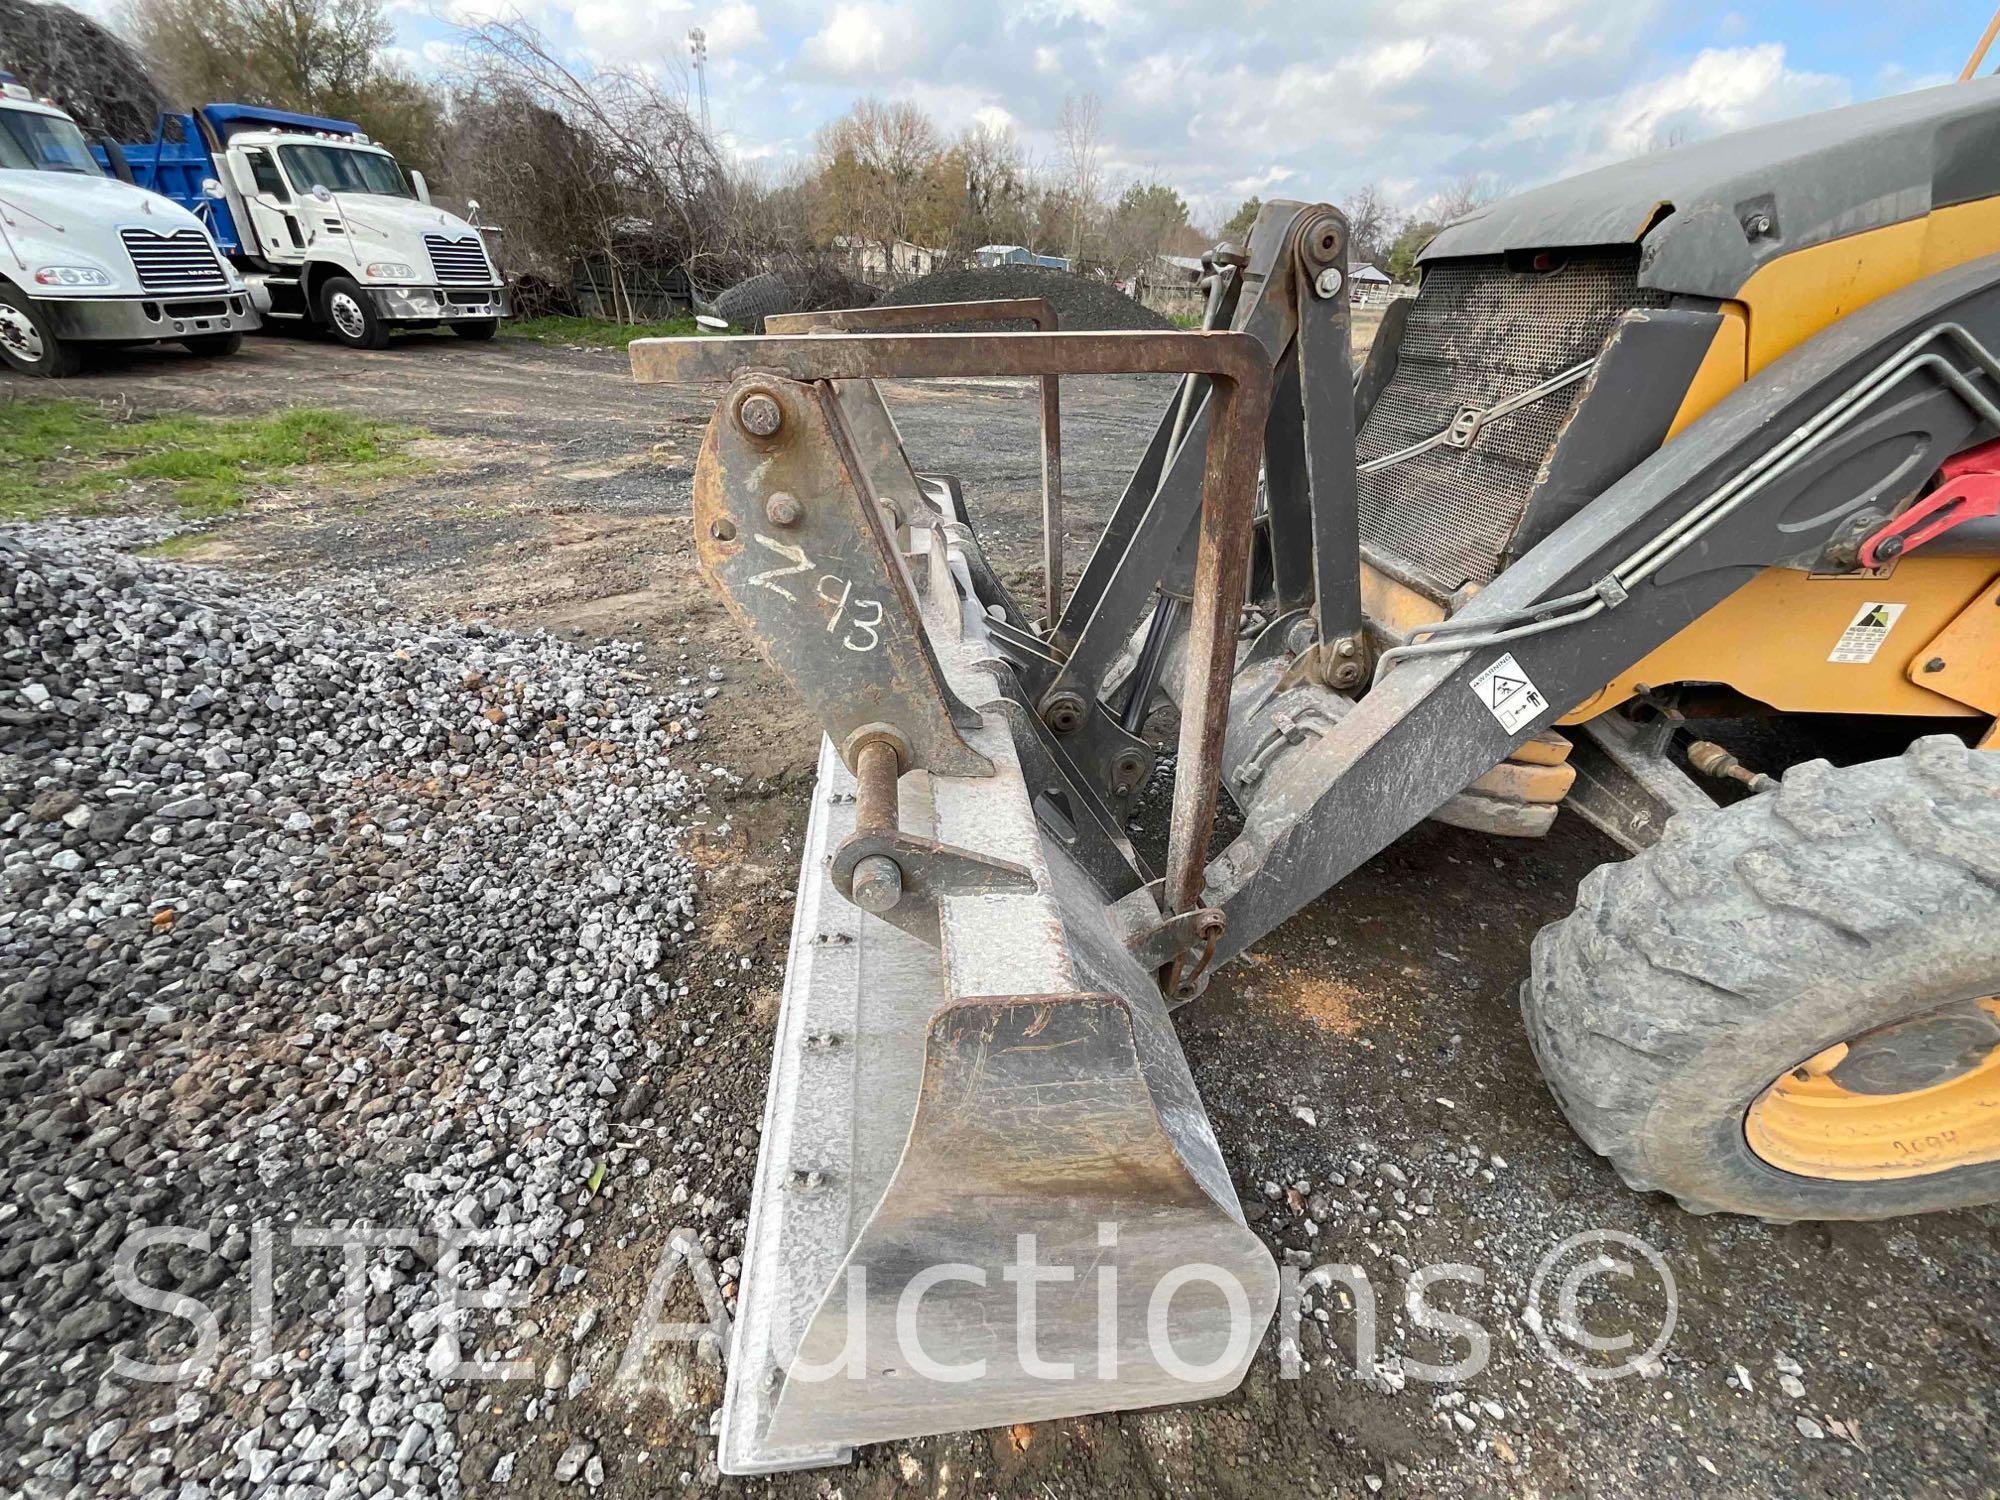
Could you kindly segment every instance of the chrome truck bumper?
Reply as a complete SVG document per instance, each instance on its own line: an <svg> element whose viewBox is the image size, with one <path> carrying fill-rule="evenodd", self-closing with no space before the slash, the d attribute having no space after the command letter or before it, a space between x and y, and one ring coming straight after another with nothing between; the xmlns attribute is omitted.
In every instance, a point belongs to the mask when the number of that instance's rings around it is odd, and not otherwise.
<svg viewBox="0 0 2000 1500"><path fill-rule="evenodd" d="M379 317L392 322L418 321L441 322L503 318L511 316L511 292L507 287L463 288L372 286L362 289L372 300Z"/></svg>
<svg viewBox="0 0 2000 1500"><path fill-rule="evenodd" d="M254 331L261 321L246 290L200 296L83 298L51 298L39 300L57 338L74 341L135 343Z"/></svg>

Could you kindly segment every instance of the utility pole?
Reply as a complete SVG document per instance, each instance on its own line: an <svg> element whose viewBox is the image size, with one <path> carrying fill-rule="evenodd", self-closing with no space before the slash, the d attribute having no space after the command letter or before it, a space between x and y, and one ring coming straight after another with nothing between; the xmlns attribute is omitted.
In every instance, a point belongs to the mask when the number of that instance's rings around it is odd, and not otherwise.
<svg viewBox="0 0 2000 1500"><path fill-rule="evenodd" d="M698 91L701 124L704 136L712 136L705 68L707 56L707 47L705 31L697 26L686 34Z"/></svg>

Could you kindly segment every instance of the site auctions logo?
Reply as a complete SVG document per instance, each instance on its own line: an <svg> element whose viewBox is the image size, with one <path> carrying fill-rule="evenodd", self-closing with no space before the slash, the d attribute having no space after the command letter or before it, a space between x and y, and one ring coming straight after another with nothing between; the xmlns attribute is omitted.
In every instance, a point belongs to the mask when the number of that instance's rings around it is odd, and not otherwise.
<svg viewBox="0 0 2000 1500"><path fill-rule="evenodd" d="M1012 1260L995 1268L952 1261L905 1269L871 1287L865 1267L852 1267L819 1306L840 1309L828 1324L837 1338L810 1339L806 1326L772 1330L773 1354L789 1380L865 1379L884 1362L867 1341L887 1338L895 1367L944 1385L978 1381L996 1368L1037 1381L1114 1380L1139 1361L1179 1382L1215 1389L1247 1364L1264 1328L1250 1291L1227 1269L1203 1262L1169 1267L1144 1286L1122 1285L1118 1269L1102 1257L1088 1268L1043 1262L1033 1234L1018 1234ZM292 1226L287 1235L291 1251L336 1251L343 1258L336 1288L339 1367L351 1378L390 1353L369 1340L370 1257L435 1246L431 1300L389 1337L423 1337L425 1370L438 1382L533 1380L533 1361L463 1352L511 1341L497 1326L484 1339L467 1329L473 1313L510 1315L529 1306L529 1292L511 1285L473 1286L468 1252L519 1250L506 1230L446 1231L428 1238L412 1228ZM1602 1228L1570 1236L1540 1257L1519 1314L1549 1361L1592 1383L1656 1371L1678 1317L1678 1285L1663 1255L1636 1234ZM1494 1335L1479 1319L1450 1307L1453 1286L1485 1289L1489 1276L1476 1265L1442 1261L1406 1272L1400 1302L1409 1324L1458 1356L1442 1362L1379 1349L1379 1297L1369 1274L1357 1264L1287 1265L1280 1271L1275 1336L1280 1378L1299 1379L1309 1367L1300 1345L1306 1318L1351 1336L1353 1375L1379 1382L1453 1384L1476 1379L1489 1364ZM711 1359L736 1357L728 1300L694 1229L676 1228L667 1238L617 1365L617 1383L640 1379L647 1360L661 1344L707 1344ZM158 1225L133 1231L114 1258L114 1287L131 1304L188 1324L183 1358L153 1364L114 1350L113 1371L123 1379L173 1383L212 1372L222 1351L221 1314L202 1299L146 1282L140 1257L157 1247L210 1252L207 1231ZM278 1234L261 1220L250 1232L248 1355L254 1361L270 1360L280 1322L274 1291ZM706 1316L697 1322L663 1317L675 1281L686 1274ZM1190 1329L1175 1322L1176 1297L1196 1292L1203 1308ZM1119 1225L1102 1223L1099 1248L1116 1249ZM1325 1300L1339 1287L1338 1311Z"/></svg>

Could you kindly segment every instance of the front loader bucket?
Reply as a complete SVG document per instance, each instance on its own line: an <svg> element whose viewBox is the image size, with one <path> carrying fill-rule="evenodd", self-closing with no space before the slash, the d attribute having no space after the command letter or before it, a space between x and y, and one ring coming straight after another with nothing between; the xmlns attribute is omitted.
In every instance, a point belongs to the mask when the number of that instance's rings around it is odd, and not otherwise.
<svg viewBox="0 0 2000 1500"><path fill-rule="evenodd" d="M950 362L970 342L921 336L671 341L633 346L640 378L688 378L729 360L743 365L707 431L697 473L693 526L701 566L766 657L816 711L826 731L804 853L723 1413L720 1466L739 1475L839 1462L855 1444L1207 1398L1239 1384L1276 1305L1276 1265L1247 1226L1170 1021L1160 976L1192 972L1218 935L1196 902L1222 747L1215 708L1187 710L1166 879L1153 880L996 643L996 631L1026 639L1012 601L990 598L992 575L950 490L917 480L864 364L886 354ZM1214 648L1190 650L1189 680L1222 672L1209 704L1225 703L1240 589L1268 377L1250 342L1233 335L1008 335L1023 371L1048 376L1195 360L1237 406L1210 454L1218 538L1190 610Z"/></svg>
<svg viewBox="0 0 2000 1500"><path fill-rule="evenodd" d="M1035 917L979 909L1013 897L951 897L942 949L856 908L832 886L830 854L852 830L855 783L828 741L821 756L775 1049L723 1422L721 1464L728 1473L749 1473L838 1462L858 1443L1206 1398L1239 1383L1274 1306L1277 1278L1269 1253L1246 1226L1155 982L1104 927L1065 956L1063 891L1084 916L1098 898L1065 854L1028 851L1046 874ZM1017 771L994 782L1033 830ZM1009 954L1007 938L1033 921L1048 940ZM979 990L1018 974L1018 992L979 996Z"/></svg>

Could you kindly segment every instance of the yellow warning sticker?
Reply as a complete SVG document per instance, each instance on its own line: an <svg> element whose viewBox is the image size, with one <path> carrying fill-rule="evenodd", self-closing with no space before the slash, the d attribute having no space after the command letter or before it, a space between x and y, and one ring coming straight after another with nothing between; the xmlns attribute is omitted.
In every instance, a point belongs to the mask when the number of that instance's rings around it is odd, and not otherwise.
<svg viewBox="0 0 2000 1500"><path fill-rule="evenodd" d="M1872 602L1861 606L1838 640L1827 659L1830 663L1865 664L1873 661L1906 606L1900 603Z"/></svg>

